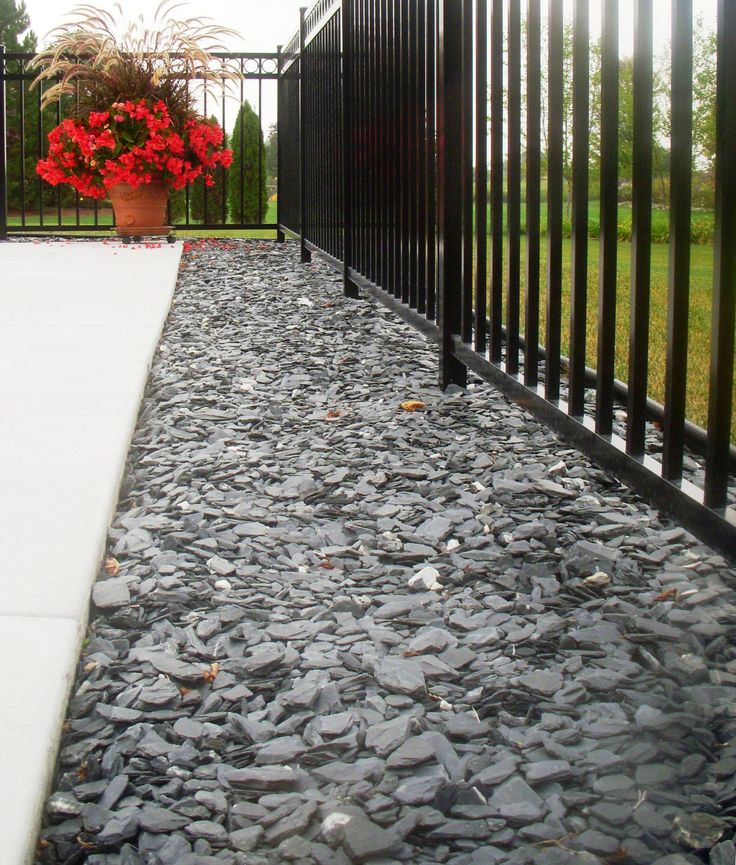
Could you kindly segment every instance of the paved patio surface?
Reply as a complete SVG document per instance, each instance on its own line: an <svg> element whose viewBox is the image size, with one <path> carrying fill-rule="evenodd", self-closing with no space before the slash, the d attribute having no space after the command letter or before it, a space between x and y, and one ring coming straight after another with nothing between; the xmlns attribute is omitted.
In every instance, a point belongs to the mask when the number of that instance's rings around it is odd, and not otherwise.
<svg viewBox="0 0 736 865"><path fill-rule="evenodd" d="M57 746L66 700L87 618L90 589L96 575L151 359L170 305L181 255L181 244L144 247L108 242L45 242L0 243L0 404L3 408L0 435L0 657L14 684L0 693L0 834L4 864L17 865L30 861L35 846L37 825Z"/></svg>

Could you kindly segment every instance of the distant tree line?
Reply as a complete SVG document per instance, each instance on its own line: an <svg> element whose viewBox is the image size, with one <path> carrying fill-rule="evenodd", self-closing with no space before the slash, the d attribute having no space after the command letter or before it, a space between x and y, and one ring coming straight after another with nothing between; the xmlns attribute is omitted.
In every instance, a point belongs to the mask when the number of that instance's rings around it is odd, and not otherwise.
<svg viewBox="0 0 736 865"><path fill-rule="evenodd" d="M693 50L693 206L705 209L712 209L714 197L716 92L716 34L699 19L694 27ZM669 102L670 54L668 48L655 61L653 81L653 195L655 203L666 206L669 192ZM619 61L618 147L620 198L624 202L631 190L633 159L633 58L624 56ZM590 98L589 121L590 125L589 176L591 198L596 196L599 177L601 142L601 68L602 44L599 38L590 43ZM572 188L573 62L573 25L567 24L563 32L563 172L569 200ZM544 62L542 68L542 169L546 171L547 153L547 70ZM522 118L522 147L526 147L524 118ZM547 33L543 32L542 53L546 54ZM522 80L522 94L527 84Z"/></svg>

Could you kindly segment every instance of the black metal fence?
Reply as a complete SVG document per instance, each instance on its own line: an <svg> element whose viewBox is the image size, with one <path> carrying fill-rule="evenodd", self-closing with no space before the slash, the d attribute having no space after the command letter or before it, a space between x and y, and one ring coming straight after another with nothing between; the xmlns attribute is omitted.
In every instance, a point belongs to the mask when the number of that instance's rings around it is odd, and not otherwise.
<svg viewBox="0 0 736 865"><path fill-rule="evenodd" d="M300 168L280 176L281 227L301 236L303 256L320 251L344 271L346 293L355 296L360 288L378 297L439 344L440 382L465 384L468 368L501 388L603 465L720 549L736 555L736 514L729 508L736 280L736 3L718 0L712 316L707 430L686 421L690 299L693 154L693 0L637 0L632 27L631 243L623 271L617 226L623 153L620 96L625 65L619 52L619 0L600 0L601 34L595 85L591 78L590 0L573 0L573 21L567 24L562 0L321 0L308 15L281 62L280 94L293 109L280 115L280 134ZM654 8L671 10L669 100L668 244L664 400L657 404L648 396L654 319L651 295L653 154L663 135L654 130ZM697 488L685 475L686 446L703 455L703 485ZM614 351L625 340L627 376L615 378ZM626 282L628 335L621 337L621 279ZM589 238L591 197L599 209L599 238ZM592 244L598 252L598 274L591 286Z"/></svg>
<svg viewBox="0 0 736 865"><path fill-rule="evenodd" d="M67 187L50 188L35 173L35 162L46 155L48 131L61 121L64 111L61 99L41 110L44 83L32 90L30 86L39 71L28 69L34 54L6 52L0 45L0 238L15 234L31 234L39 232L80 233L104 230L115 224L109 204L94 200L87 202ZM219 191L210 191L204 184L198 208L193 207L191 186L170 205L170 222L179 230L277 230L277 219L263 220L261 214L268 216L269 194L265 189L264 143L260 141L257 159L241 160L237 169L221 169L216 182ZM259 129L264 129L264 83L278 81L279 53L220 53L212 54L214 64L235 74L236 78L223 84L218 94L204 92L195 79L191 83L193 102L205 116L215 115L223 129L230 131L241 105L247 100L258 119ZM232 182L239 183L240 195L232 196L239 204L230 213L227 191ZM239 128L241 153L244 148L244 123ZM257 189L255 195L245 193L246 188ZM15 206L9 210L9 198Z"/></svg>

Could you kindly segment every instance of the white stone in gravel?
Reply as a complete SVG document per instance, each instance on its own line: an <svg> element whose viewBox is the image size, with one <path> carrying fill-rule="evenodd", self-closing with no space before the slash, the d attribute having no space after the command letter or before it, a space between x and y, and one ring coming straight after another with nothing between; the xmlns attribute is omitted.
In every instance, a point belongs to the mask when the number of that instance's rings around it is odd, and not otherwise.
<svg viewBox="0 0 736 865"><path fill-rule="evenodd" d="M440 573L436 568L429 566L423 568L412 576L408 582L408 586L413 589L425 589L429 591L440 591L443 587L439 581Z"/></svg>
<svg viewBox="0 0 736 865"><path fill-rule="evenodd" d="M76 799L74 795L68 792L59 792L50 796L46 803L46 810L49 815L56 817L71 817L79 815L81 810L80 802Z"/></svg>
<svg viewBox="0 0 736 865"><path fill-rule="evenodd" d="M344 812L337 811L327 815L322 822L320 829L320 833L322 837L328 844L335 845L339 843L343 836L344 828L352 819L352 815Z"/></svg>

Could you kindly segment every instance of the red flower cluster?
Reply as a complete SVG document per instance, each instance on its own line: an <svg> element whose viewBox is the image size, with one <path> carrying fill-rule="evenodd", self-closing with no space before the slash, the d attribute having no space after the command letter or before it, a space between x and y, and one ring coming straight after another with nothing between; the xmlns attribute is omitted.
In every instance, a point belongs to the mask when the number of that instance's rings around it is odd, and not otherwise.
<svg viewBox="0 0 736 865"><path fill-rule="evenodd" d="M229 167L233 155L231 150L222 149L223 133L220 127L212 121L196 118L188 119L180 132L175 131L165 103L158 101L152 105L145 100L113 103L109 111L91 112L84 121L67 119L48 134L50 144L47 158L39 160L36 171L41 177L52 185L69 184L85 197L104 198L111 187L124 182L135 188L158 177L171 187L179 190L202 175L208 187L214 184L212 170L218 166Z"/></svg>

